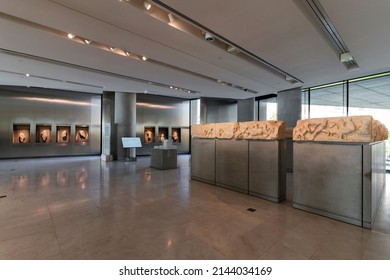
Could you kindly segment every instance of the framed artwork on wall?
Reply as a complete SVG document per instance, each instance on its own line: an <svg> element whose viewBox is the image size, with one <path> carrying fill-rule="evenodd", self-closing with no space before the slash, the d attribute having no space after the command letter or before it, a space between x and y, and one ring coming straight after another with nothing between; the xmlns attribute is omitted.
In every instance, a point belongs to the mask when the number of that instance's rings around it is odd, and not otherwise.
<svg viewBox="0 0 390 280"><path fill-rule="evenodd" d="M76 143L80 143L85 144L89 142L89 126L87 125L76 125L76 130L75 128L76 133L75 138Z"/></svg>
<svg viewBox="0 0 390 280"><path fill-rule="evenodd" d="M171 136L173 144L174 143L180 143L181 141L181 128L176 127L172 127L172 136Z"/></svg>
<svg viewBox="0 0 390 280"><path fill-rule="evenodd" d="M71 127L68 125L60 125L58 126L57 127L57 134L56 132L57 143L68 143L70 142L71 134L70 136Z"/></svg>
<svg viewBox="0 0 390 280"><path fill-rule="evenodd" d="M36 143L48 144L51 143L52 133L52 129L51 125L45 124L38 124L40 125L36 125Z"/></svg>
<svg viewBox="0 0 390 280"><path fill-rule="evenodd" d="M155 127L145 127L144 130L144 143L147 144L155 143Z"/></svg>
<svg viewBox="0 0 390 280"><path fill-rule="evenodd" d="M158 130L158 142L161 143L164 141L162 140L167 140L168 138L168 127L159 127Z"/></svg>
<svg viewBox="0 0 390 280"><path fill-rule="evenodd" d="M13 127L13 136L12 143L17 144L23 144L30 143L30 124L14 124Z"/></svg>

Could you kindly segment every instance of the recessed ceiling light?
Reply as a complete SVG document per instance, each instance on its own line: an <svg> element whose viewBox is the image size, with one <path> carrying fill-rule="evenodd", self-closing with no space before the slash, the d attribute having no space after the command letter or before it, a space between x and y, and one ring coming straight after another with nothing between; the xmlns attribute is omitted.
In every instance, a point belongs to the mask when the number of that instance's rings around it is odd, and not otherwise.
<svg viewBox="0 0 390 280"><path fill-rule="evenodd" d="M145 61L148 59L147 57L143 56L142 55L142 60Z"/></svg>
<svg viewBox="0 0 390 280"><path fill-rule="evenodd" d="M144 7L148 10L150 10L151 6L151 4L146 1L144 1Z"/></svg>
<svg viewBox="0 0 390 280"><path fill-rule="evenodd" d="M90 44L91 42L91 40L86 39L84 41L86 44Z"/></svg>
<svg viewBox="0 0 390 280"><path fill-rule="evenodd" d="M76 36L74 34L68 33L67 37L70 39L72 39Z"/></svg>
<svg viewBox="0 0 390 280"><path fill-rule="evenodd" d="M24 75L28 77L31 75L27 73Z"/></svg>

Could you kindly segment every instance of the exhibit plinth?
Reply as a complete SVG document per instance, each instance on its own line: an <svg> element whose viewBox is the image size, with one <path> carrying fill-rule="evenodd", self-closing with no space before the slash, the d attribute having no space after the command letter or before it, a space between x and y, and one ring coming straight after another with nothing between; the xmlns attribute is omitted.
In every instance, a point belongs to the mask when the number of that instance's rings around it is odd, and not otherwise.
<svg viewBox="0 0 390 280"><path fill-rule="evenodd" d="M286 140L264 140L262 141L249 141L249 195L255 196L275 202L280 202L286 199Z"/></svg>
<svg viewBox="0 0 390 280"><path fill-rule="evenodd" d="M293 177L294 191L293 206L297 208L370 229L373 225L380 200L381 195L386 183L385 142L388 136L387 128L370 116L349 116L347 117L340 117L299 120L293 131L294 146L293 150Z"/></svg>
<svg viewBox="0 0 390 280"><path fill-rule="evenodd" d="M284 200L286 196L286 182L285 157L286 153L285 130L285 126L284 122L271 121L255 121L251 122L225 123L217 123L192 126L192 135L191 178L218 186L265 199L275 202L280 202Z"/></svg>
<svg viewBox="0 0 390 280"><path fill-rule="evenodd" d="M238 140L219 140L219 138L216 142L216 185L222 187L234 190L243 193L248 194L248 170L249 164L248 155L248 141Z"/></svg>
<svg viewBox="0 0 390 280"><path fill-rule="evenodd" d="M158 149L153 149L151 155L151 167L154 168L162 170L170 169L174 169L177 168L177 149L175 148L156 148Z"/></svg>
<svg viewBox="0 0 390 280"><path fill-rule="evenodd" d="M194 138L191 142L191 178L200 181L211 184L215 184L215 145L216 139L204 139Z"/></svg>
<svg viewBox="0 0 390 280"><path fill-rule="evenodd" d="M359 226L370 229L374 222L382 191L385 186L385 142L371 143L332 143L294 142L294 174L293 178L294 190L293 207Z"/></svg>

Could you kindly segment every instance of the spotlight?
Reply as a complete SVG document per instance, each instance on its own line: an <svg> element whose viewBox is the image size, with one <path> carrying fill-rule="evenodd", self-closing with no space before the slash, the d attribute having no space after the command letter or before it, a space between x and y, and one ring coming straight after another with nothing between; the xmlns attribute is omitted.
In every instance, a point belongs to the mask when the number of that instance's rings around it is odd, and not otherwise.
<svg viewBox="0 0 390 280"><path fill-rule="evenodd" d="M205 40L209 42L215 41L214 40L214 39L213 35L208 32L205 32L204 35Z"/></svg>
<svg viewBox="0 0 390 280"><path fill-rule="evenodd" d="M142 60L145 61L148 59L147 57L143 56L142 55Z"/></svg>
<svg viewBox="0 0 390 280"><path fill-rule="evenodd" d="M84 41L86 44L90 44L91 42L91 40L86 39Z"/></svg>
<svg viewBox="0 0 390 280"><path fill-rule="evenodd" d="M74 34L68 33L67 37L70 39L72 39L76 36Z"/></svg>
<svg viewBox="0 0 390 280"><path fill-rule="evenodd" d="M169 23L173 23L175 21L174 16L170 13L168 13L168 15Z"/></svg>
<svg viewBox="0 0 390 280"><path fill-rule="evenodd" d="M150 10L151 6L151 4L146 1L145 0L143 4L146 9L146 10Z"/></svg>

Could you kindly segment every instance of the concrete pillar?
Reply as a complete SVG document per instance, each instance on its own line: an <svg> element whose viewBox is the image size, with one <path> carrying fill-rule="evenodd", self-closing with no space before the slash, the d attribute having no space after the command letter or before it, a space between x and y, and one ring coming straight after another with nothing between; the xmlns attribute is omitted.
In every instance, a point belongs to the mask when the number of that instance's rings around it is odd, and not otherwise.
<svg viewBox="0 0 390 280"><path fill-rule="evenodd" d="M301 119L302 103L302 87L291 89L278 92L277 97L277 104L278 104L277 108L278 120L286 122L286 127L295 127L297 120Z"/></svg>
<svg viewBox="0 0 390 280"><path fill-rule="evenodd" d="M105 161L109 161L113 160L113 156L115 153L116 148L115 135L114 111L115 99L114 92L103 92L102 103L102 152L101 159Z"/></svg>
<svg viewBox="0 0 390 280"><path fill-rule="evenodd" d="M115 92L115 113L116 139L116 144L117 148L116 153L116 159L120 160L131 159L136 159L136 148L124 149L122 145L122 137L136 137L136 93Z"/></svg>
<svg viewBox="0 0 390 280"><path fill-rule="evenodd" d="M248 98L250 99L238 100L237 103L237 118L238 122L253 121L255 120L255 98Z"/></svg>
<svg viewBox="0 0 390 280"><path fill-rule="evenodd" d="M298 120L301 119L302 103L302 87L291 89L278 92L277 97L278 109L277 107L279 121L285 121L287 130L288 131L286 139L286 169L289 173L293 171L293 152L292 129L295 127Z"/></svg>

